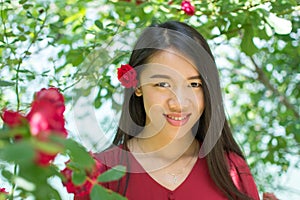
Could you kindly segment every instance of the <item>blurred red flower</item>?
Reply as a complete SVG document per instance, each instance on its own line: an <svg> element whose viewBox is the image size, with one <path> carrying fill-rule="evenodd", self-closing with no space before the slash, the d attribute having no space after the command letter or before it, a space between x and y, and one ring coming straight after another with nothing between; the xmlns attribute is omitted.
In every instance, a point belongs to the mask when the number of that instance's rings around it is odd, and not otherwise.
<svg viewBox="0 0 300 200"><path fill-rule="evenodd" d="M59 91L57 88L52 88L47 89L43 88L43 89L36 93L34 101L32 103L30 111L26 117L29 123L30 127L31 134L41 141L46 142L49 140L49 135L53 134L67 138L67 132L65 128L65 120L63 114L65 110L64 99L63 95ZM56 156L58 152L54 153L44 152L40 150L37 150L36 161L39 165L43 166L47 166Z"/></svg>
<svg viewBox="0 0 300 200"><path fill-rule="evenodd" d="M181 10L182 10L188 15L193 16L195 13L195 8L191 3L189 0L184 0L183 2L182 0L181 6Z"/></svg>
<svg viewBox="0 0 300 200"><path fill-rule="evenodd" d="M16 112L8 110L4 110L1 117L5 124L6 124L10 127L12 128L18 126L22 125L26 120L25 116L24 116L18 112Z"/></svg>
<svg viewBox="0 0 300 200"><path fill-rule="evenodd" d="M63 105L56 105L55 101L54 103L42 99L38 101L34 101L32 104L32 107L30 111L27 116L27 119L29 123L32 135L37 136L39 137L42 133L46 131L47 132L51 131L55 133L59 134L65 137L67 136L67 133L65 127L64 128L65 122L64 117L61 111L65 109Z"/></svg>
<svg viewBox="0 0 300 200"><path fill-rule="evenodd" d="M59 91L57 88L52 87L47 89L44 88L40 90L40 91L36 93L35 97L34 102L45 101L51 103L56 106L56 108L57 114L62 116L64 111L65 111L64 101L64 97L63 96Z"/></svg>
<svg viewBox="0 0 300 200"><path fill-rule="evenodd" d="M54 134L61 137L66 138L67 136L67 131L65 128L65 121L63 113L65 112L64 98L57 88L52 87L48 89L43 88L35 94L35 98L31 105L31 108L28 114L24 116L18 112L11 111L5 110L4 111L1 117L5 123L11 128L20 127L23 125L29 126L30 132L29 136L36 137L38 141L45 142L49 141L49 137ZM41 166L47 166L56 156L59 152L59 148L50 152L45 152L39 148L36 151L36 162ZM23 135L21 133L20 136L16 133L15 139L21 140Z"/></svg>
<svg viewBox="0 0 300 200"><path fill-rule="evenodd" d="M5 188L0 188L0 193L7 194L8 194L8 193Z"/></svg>

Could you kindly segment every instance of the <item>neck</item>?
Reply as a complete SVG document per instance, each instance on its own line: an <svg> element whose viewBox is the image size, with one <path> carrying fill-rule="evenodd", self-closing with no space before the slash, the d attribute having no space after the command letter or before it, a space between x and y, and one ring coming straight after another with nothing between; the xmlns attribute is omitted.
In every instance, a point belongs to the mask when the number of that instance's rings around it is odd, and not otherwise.
<svg viewBox="0 0 300 200"><path fill-rule="evenodd" d="M165 134L157 134L154 136L146 138L145 136L145 132L142 132L136 140L139 147L142 151L142 153L147 153L147 155L155 156L155 157L167 160L173 160L178 158L182 156L191 156L195 153L195 148L198 148L198 142L194 137L191 132L186 133L185 135L179 138L170 138Z"/></svg>

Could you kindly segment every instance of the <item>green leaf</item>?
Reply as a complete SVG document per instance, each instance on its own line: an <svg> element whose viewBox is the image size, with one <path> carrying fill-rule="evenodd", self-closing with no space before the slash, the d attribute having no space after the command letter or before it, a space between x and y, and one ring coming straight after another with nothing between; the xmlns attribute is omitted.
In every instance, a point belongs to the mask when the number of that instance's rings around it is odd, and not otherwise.
<svg viewBox="0 0 300 200"><path fill-rule="evenodd" d="M25 69L23 70L18 70L19 73L28 73L33 74L33 72L29 70Z"/></svg>
<svg viewBox="0 0 300 200"><path fill-rule="evenodd" d="M1 14L2 21L6 21L7 20L8 12L6 12L10 10L8 9L4 9L4 11L3 9L1 13L2 15Z"/></svg>
<svg viewBox="0 0 300 200"><path fill-rule="evenodd" d="M0 80L0 87L13 86L16 84L13 82L11 82Z"/></svg>
<svg viewBox="0 0 300 200"><path fill-rule="evenodd" d="M19 4L23 4L27 2L29 0L20 0L19 3Z"/></svg>
<svg viewBox="0 0 300 200"><path fill-rule="evenodd" d="M295 139L299 144L300 142L300 133L295 133L294 137L295 135Z"/></svg>
<svg viewBox="0 0 300 200"><path fill-rule="evenodd" d="M24 28L19 25L18 24L17 28L19 31L24 32Z"/></svg>
<svg viewBox="0 0 300 200"><path fill-rule="evenodd" d="M10 171L3 169L2 168L2 173L1 171L2 176L6 178L7 180L11 180L13 176L13 175Z"/></svg>
<svg viewBox="0 0 300 200"><path fill-rule="evenodd" d="M17 162L17 163L25 161L26 162L31 162L34 157L35 153L33 148L31 144L27 141L24 141L13 144L7 145L2 149L0 149L0 158L9 162Z"/></svg>
<svg viewBox="0 0 300 200"><path fill-rule="evenodd" d="M98 184L94 185L90 194L90 196L91 200L97 200L101 199L106 200L124 200L128 199L124 197L119 194L105 188L100 185L96 185Z"/></svg>
<svg viewBox="0 0 300 200"><path fill-rule="evenodd" d="M27 39L24 35L20 35L18 39L19 40L23 42L27 40Z"/></svg>
<svg viewBox="0 0 300 200"><path fill-rule="evenodd" d="M73 171L72 178L72 182L76 185L81 185L85 182L86 178L86 176L85 172L80 170L81 171Z"/></svg>
<svg viewBox="0 0 300 200"><path fill-rule="evenodd" d="M24 4L23 7L25 10L30 9L28 8L33 7L33 5L31 4Z"/></svg>
<svg viewBox="0 0 300 200"><path fill-rule="evenodd" d="M103 30L103 25L101 21L97 20L96 19L95 24L100 30Z"/></svg>
<svg viewBox="0 0 300 200"><path fill-rule="evenodd" d="M31 12L27 11L26 14L27 18L33 18L33 16Z"/></svg>
<svg viewBox="0 0 300 200"><path fill-rule="evenodd" d="M126 171L126 167L119 165L117 166L116 166L105 172L100 175L97 180L100 182L108 182L117 180L124 176L124 175Z"/></svg>
<svg viewBox="0 0 300 200"><path fill-rule="evenodd" d="M67 62L72 64L73 66L77 66L82 63L84 59L83 54L84 53L80 50L70 50L66 56L67 60Z"/></svg>
<svg viewBox="0 0 300 200"><path fill-rule="evenodd" d="M251 26L249 28L249 26L245 28L244 35L242 39L241 46L242 51L246 53L246 55L251 56L258 51L258 49L255 45L253 41L253 37L254 35L253 30Z"/></svg>
<svg viewBox="0 0 300 200"><path fill-rule="evenodd" d="M109 200L113 200L113 197L108 190L97 184L95 185L94 185L90 194L90 196L91 200L97 200L102 199Z"/></svg>
<svg viewBox="0 0 300 200"><path fill-rule="evenodd" d="M37 149L42 151L43 152L49 153L52 154L56 154L63 151L63 147L58 144L56 144L52 142L49 141L45 142L40 141L36 140L33 140L34 144L34 145Z"/></svg>
<svg viewBox="0 0 300 200"><path fill-rule="evenodd" d="M82 146L73 140L71 139L68 139L63 141L64 145L65 143L65 148L67 151L66 153L70 156L71 160L80 168L86 169L90 168L94 165L94 161L93 159L83 146Z"/></svg>

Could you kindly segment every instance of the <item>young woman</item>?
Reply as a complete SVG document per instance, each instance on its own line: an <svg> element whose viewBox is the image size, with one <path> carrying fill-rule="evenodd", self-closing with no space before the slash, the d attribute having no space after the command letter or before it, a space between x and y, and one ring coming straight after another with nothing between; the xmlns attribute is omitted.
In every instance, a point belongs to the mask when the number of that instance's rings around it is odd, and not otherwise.
<svg viewBox="0 0 300 200"><path fill-rule="evenodd" d="M118 130L113 142L114 146L96 155L96 158L108 168L121 164L127 166L127 174L120 180L105 184L106 187L125 196L130 200L154 200L177 199L181 200L206 199L259 199L259 197L255 183L247 164L239 147L235 141L225 118L218 73L211 51L207 43L200 33L186 24L174 21L170 21L165 23L151 26L144 31L138 40L133 51L128 65L124 65L119 69L119 79L125 87L124 102Z"/></svg>

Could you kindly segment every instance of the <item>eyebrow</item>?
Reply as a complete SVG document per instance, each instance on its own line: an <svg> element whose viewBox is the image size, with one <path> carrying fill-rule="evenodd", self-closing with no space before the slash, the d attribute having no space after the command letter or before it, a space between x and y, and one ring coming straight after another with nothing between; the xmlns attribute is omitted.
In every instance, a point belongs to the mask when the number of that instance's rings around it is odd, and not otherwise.
<svg viewBox="0 0 300 200"><path fill-rule="evenodd" d="M200 79L201 80L200 76L198 75L190 77L189 76L188 80Z"/></svg>
<svg viewBox="0 0 300 200"><path fill-rule="evenodd" d="M160 78L171 79L171 77L167 75L160 74L157 74L153 75L149 78Z"/></svg>
<svg viewBox="0 0 300 200"><path fill-rule="evenodd" d="M149 78L158 78L171 79L171 77L167 75L160 74L157 74L153 75ZM200 79L201 80L200 76L198 75L194 76L192 76L186 79L189 80Z"/></svg>

